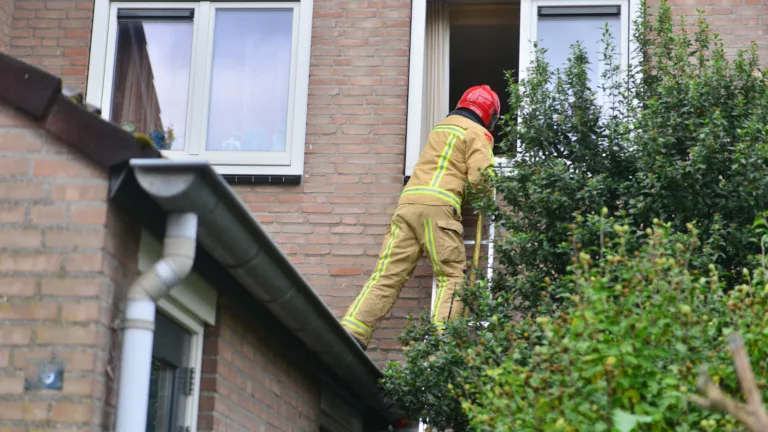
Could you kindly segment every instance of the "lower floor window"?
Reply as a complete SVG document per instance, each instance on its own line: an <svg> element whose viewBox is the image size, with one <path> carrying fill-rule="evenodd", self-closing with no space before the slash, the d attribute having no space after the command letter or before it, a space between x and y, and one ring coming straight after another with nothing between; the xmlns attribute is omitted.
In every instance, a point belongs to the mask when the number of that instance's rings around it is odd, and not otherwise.
<svg viewBox="0 0 768 432"><path fill-rule="evenodd" d="M149 401L146 432L182 432L186 430L188 416L187 409L194 390L194 374L192 346L193 334L162 313L158 313L156 317L156 325L152 361Z"/></svg>

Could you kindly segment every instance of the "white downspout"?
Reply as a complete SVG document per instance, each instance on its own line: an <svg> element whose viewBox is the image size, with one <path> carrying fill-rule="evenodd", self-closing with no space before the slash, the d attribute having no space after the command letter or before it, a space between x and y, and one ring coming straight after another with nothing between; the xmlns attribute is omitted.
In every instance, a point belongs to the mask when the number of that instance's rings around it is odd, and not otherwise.
<svg viewBox="0 0 768 432"><path fill-rule="evenodd" d="M195 258L198 218L195 213L168 214L162 258L148 271L142 274L128 290L125 314L117 408L116 432L135 432L145 430L147 421L148 405L155 320L156 302L164 296L190 273Z"/></svg>

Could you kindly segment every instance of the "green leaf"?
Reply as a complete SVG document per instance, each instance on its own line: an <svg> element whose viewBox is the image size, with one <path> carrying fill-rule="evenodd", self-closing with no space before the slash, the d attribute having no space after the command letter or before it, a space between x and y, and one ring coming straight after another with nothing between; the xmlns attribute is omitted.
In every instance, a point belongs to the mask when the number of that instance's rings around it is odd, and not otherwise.
<svg viewBox="0 0 768 432"><path fill-rule="evenodd" d="M620 409L614 409L613 414L613 418L614 426L621 432L631 432L640 423L649 423L652 421L652 417L648 416L631 414Z"/></svg>

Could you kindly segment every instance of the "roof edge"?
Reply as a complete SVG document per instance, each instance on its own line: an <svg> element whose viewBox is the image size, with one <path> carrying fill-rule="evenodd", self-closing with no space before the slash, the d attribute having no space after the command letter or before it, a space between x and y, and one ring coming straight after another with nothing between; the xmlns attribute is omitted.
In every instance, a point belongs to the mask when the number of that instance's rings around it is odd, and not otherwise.
<svg viewBox="0 0 768 432"><path fill-rule="evenodd" d="M232 189L207 162L174 161L163 158L157 148L140 146L133 135L101 117L100 111L84 104L82 94L63 89L62 79L0 51L0 74L4 82L0 87L0 100L31 117L39 126L76 151L92 163L107 170L128 165L141 187L165 212L180 211L193 211L200 215L200 242L213 257L311 351L373 410L392 423L402 416L396 406L386 398L378 383L382 373L347 333L317 294L255 219ZM110 190L111 197L117 190Z"/></svg>
<svg viewBox="0 0 768 432"><path fill-rule="evenodd" d="M384 394L378 383L382 373L356 343L287 257L255 219L234 191L206 161L175 161L163 159L132 159L129 166L142 189L166 212L196 212L199 216L199 242L210 254L287 328L295 335L332 371L365 401L367 405L388 421L395 422L403 416L398 409Z"/></svg>
<svg viewBox="0 0 768 432"><path fill-rule="evenodd" d="M92 109L83 103L83 94L62 88L62 79L0 51L0 76L2 80L0 87L0 99L37 121L41 127L78 152L89 161L105 169L135 158L162 158L161 154L156 148L139 144L133 135L115 124L103 119L98 109Z"/></svg>

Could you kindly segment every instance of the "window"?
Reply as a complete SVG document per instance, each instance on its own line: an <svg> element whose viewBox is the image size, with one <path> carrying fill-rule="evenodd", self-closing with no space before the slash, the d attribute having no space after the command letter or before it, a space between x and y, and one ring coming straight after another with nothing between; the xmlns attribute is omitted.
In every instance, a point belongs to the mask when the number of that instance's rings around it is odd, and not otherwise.
<svg viewBox="0 0 768 432"><path fill-rule="evenodd" d="M95 18L106 15L106 25L94 25L90 76L87 99L90 103L101 105L104 117L128 130L147 134L169 158L208 160L221 174L270 175L301 175L303 171L307 100L312 1L231 3L221 2L128 3L97 0Z"/></svg>
<svg viewBox="0 0 768 432"><path fill-rule="evenodd" d="M411 175L430 129L452 109L463 91L470 85L489 84L498 92L502 101L502 111L507 110L502 70L511 70L523 79L532 59L533 40L547 50L547 60L555 67L562 67L570 54L570 46L580 39L587 51L593 66L590 77L596 88L601 71L599 62L603 27L608 23L622 66L627 67L634 47L630 39L632 19L638 14L640 2L625 0L502 0L488 4L476 4L465 2L413 0L412 5L411 49L405 176ZM483 240L487 255L486 277L492 278L495 229L491 224ZM511 161L497 156L496 165L499 170L509 170ZM474 248L474 239L466 238L464 244ZM433 299L437 279L433 276ZM510 43L494 44L499 39Z"/></svg>
<svg viewBox="0 0 768 432"><path fill-rule="evenodd" d="M508 0L479 4L472 2L432 1L414 0L412 9L411 50L406 148L406 161L405 174L410 175L433 126L452 110L465 90L471 85L488 84L499 93L503 112L507 110L506 81L503 70L518 70L519 2Z"/></svg>
<svg viewBox="0 0 768 432"><path fill-rule="evenodd" d="M639 10L640 1L618 0L501 0L492 4L476 4L464 2L414 0L412 4L411 50L405 175L410 175L423 147L423 142L432 126L452 109L461 93L469 85L488 83L500 94L503 112L507 109L502 70L511 70L523 79L532 59L532 41L538 41L541 46L548 49L547 58L554 67L562 66L570 53L570 45L581 39L593 63L592 78L596 85L600 72L598 61L601 48L602 27L608 22L624 67L628 65L634 44L630 41L631 23ZM500 38L511 43L493 43ZM497 157L497 162L503 164L507 162Z"/></svg>
<svg viewBox="0 0 768 432"><path fill-rule="evenodd" d="M151 368L150 387L146 432L174 432L186 430L195 430L197 422L201 363L203 342L203 322L184 308L178 301L170 298L159 301L156 316ZM190 289L182 286L183 291Z"/></svg>
<svg viewBox="0 0 768 432"><path fill-rule="evenodd" d="M593 66L590 72L590 79L596 88L603 66L600 61L602 48L601 40L604 26L608 25L619 55L622 67L626 67L629 63L631 49L630 42L630 23L635 15L629 11L629 0L523 0L521 7L521 27L520 50L521 79L525 76L525 68L532 60L533 41L538 41L539 45L548 50L546 56L549 63L554 67L564 67L570 52L570 47L578 40L582 42Z"/></svg>
<svg viewBox="0 0 768 432"><path fill-rule="evenodd" d="M611 36L614 40L620 40L620 7L611 6L586 8L572 7L547 7L543 6L537 8L537 32L540 46L547 50L546 57L550 64L556 67L565 67L570 54L573 41L572 35L577 35L586 48L590 64L595 65L588 71L590 82L593 86L597 86L602 70L602 65L600 51L604 25L608 25Z"/></svg>
<svg viewBox="0 0 768 432"><path fill-rule="evenodd" d="M183 430L187 426L186 421L187 400L193 393L194 376L195 370L190 360L191 356L190 348L193 336L191 333L161 313L157 313L152 359L148 411L146 432L173 432Z"/></svg>
<svg viewBox="0 0 768 432"><path fill-rule="evenodd" d="M197 430L198 411L203 353L203 339L205 325L215 325L216 315L217 292L195 272L188 276L166 296L158 301L157 306L151 369L150 390L146 432L164 432L193 431ZM140 272L148 271L162 255L162 247L159 241L145 230L141 237L138 265Z"/></svg>

